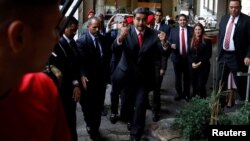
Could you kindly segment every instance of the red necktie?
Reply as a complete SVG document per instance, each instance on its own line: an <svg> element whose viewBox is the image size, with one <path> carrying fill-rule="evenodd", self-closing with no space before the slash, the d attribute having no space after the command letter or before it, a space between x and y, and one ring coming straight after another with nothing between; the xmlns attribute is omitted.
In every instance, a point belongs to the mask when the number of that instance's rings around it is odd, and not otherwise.
<svg viewBox="0 0 250 141"><path fill-rule="evenodd" d="M138 41L140 48L142 45L142 33L139 33L138 36Z"/></svg>
<svg viewBox="0 0 250 141"><path fill-rule="evenodd" d="M182 48L182 57L185 58L186 56L186 52L185 39L185 35L184 28L182 28L181 36Z"/></svg>
<svg viewBox="0 0 250 141"><path fill-rule="evenodd" d="M227 49L229 48L230 39L232 30L234 23L234 17L232 17L232 19L228 27L226 34L224 46L226 50Z"/></svg>

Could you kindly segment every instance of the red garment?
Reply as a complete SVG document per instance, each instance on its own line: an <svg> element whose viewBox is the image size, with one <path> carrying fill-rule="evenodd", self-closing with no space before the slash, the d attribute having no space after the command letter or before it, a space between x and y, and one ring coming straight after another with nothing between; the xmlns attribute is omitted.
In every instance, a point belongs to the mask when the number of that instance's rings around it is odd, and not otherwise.
<svg viewBox="0 0 250 141"><path fill-rule="evenodd" d="M139 32L138 37L139 46L142 47L142 46L143 38L142 40L143 36L142 38L142 33L140 33Z"/></svg>
<svg viewBox="0 0 250 141"><path fill-rule="evenodd" d="M34 73L25 75L22 79L18 86L5 96L0 99L0 141L71 141L70 133L66 123L65 117L63 109L59 95L57 89L55 85L49 77L45 74L41 72L42 73Z"/></svg>
<svg viewBox="0 0 250 141"><path fill-rule="evenodd" d="M186 51L185 38L185 33L183 27L182 30L181 34L182 48L182 55L184 59L186 56Z"/></svg>
<svg viewBox="0 0 250 141"><path fill-rule="evenodd" d="M126 21L128 24L132 24L133 22L133 17L128 17L127 16Z"/></svg>
<svg viewBox="0 0 250 141"><path fill-rule="evenodd" d="M147 24L151 24L154 20L154 14L150 14L147 18Z"/></svg>
<svg viewBox="0 0 250 141"><path fill-rule="evenodd" d="M194 48L197 49L198 49L199 45L200 39L197 39L197 37L194 41Z"/></svg>

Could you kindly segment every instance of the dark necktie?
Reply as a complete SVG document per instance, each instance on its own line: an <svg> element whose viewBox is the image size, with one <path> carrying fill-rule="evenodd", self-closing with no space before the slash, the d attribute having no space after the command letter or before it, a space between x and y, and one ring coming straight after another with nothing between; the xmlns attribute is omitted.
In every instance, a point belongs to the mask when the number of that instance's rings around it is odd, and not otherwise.
<svg viewBox="0 0 250 141"><path fill-rule="evenodd" d="M158 30L158 24L156 24L154 28L156 30Z"/></svg>
<svg viewBox="0 0 250 141"><path fill-rule="evenodd" d="M185 58L186 56L186 52L185 39L185 35L184 28L182 28L181 36L182 48L182 57Z"/></svg>
<svg viewBox="0 0 250 141"><path fill-rule="evenodd" d="M230 41L231 33L233 28L234 22L234 17L232 17L232 19L228 27L225 38L225 41L224 46L226 50L227 48L228 50Z"/></svg>
<svg viewBox="0 0 250 141"><path fill-rule="evenodd" d="M138 42L140 47L142 47L142 33L139 33L138 36Z"/></svg>
<svg viewBox="0 0 250 141"><path fill-rule="evenodd" d="M76 54L77 56L76 51L77 50L75 50L77 45L76 44L75 40L73 39L71 39L69 44L71 49L75 56Z"/></svg>
<svg viewBox="0 0 250 141"><path fill-rule="evenodd" d="M101 51L100 50L98 37L95 37L95 48L97 53L101 58Z"/></svg>

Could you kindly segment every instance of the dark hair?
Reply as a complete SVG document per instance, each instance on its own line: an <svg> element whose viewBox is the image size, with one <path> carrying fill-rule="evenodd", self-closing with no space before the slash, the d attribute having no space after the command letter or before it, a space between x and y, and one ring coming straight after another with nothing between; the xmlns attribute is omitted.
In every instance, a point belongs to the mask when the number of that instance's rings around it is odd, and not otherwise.
<svg viewBox="0 0 250 141"><path fill-rule="evenodd" d="M179 14L177 18L178 18L178 21L180 17L184 17L187 21L188 20L186 15L184 14Z"/></svg>
<svg viewBox="0 0 250 141"><path fill-rule="evenodd" d="M11 9L17 7L23 7L34 6L32 7L41 6L45 6L50 5L59 4L60 0L1 0L0 3L0 9Z"/></svg>
<svg viewBox="0 0 250 141"><path fill-rule="evenodd" d="M160 8L156 8L155 10L155 14L156 12L163 13L161 9Z"/></svg>
<svg viewBox="0 0 250 141"><path fill-rule="evenodd" d="M44 7L49 6L55 5L59 5L59 1L61 0L0 0L0 21L4 20L6 18L13 18L13 16L21 15L24 12L29 13L33 13L30 10L30 8L37 9L37 7L43 7L45 12L47 10Z"/></svg>
<svg viewBox="0 0 250 141"><path fill-rule="evenodd" d="M242 5L241 4L241 0L229 0L229 4L231 1L238 1L241 7Z"/></svg>
<svg viewBox="0 0 250 141"><path fill-rule="evenodd" d="M0 0L0 23L1 31L8 23L14 19L29 20L30 23L35 23L37 20L33 18L39 18L41 17L37 16L39 12L39 14L46 13L47 10L45 9L51 6L59 6L59 1L61 0Z"/></svg>
<svg viewBox="0 0 250 141"><path fill-rule="evenodd" d="M73 24L78 25L79 22L78 21L75 17L70 17L69 21L66 26L67 27L68 27ZM68 18L68 17L67 16L67 18Z"/></svg>
<svg viewBox="0 0 250 141"><path fill-rule="evenodd" d="M137 8L133 11L133 14L134 18L136 14L146 14L144 15L148 16L150 12L149 12L148 8L139 7Z"/></svg>

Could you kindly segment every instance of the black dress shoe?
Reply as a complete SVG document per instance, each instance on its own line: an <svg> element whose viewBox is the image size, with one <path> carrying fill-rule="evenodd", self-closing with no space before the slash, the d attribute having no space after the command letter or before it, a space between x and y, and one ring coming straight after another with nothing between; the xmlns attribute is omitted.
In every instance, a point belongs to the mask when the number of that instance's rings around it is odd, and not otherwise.
<svg viewBox="0 0 250 141"><path fill-rule="evenodd" d="M118 114L111 114L110 119L111 123L114 124L118 121L119 117Z"/></svg>
<svg viewBox="0 0 250 141"><path fill-rule="evenodd" d="M148 109L148 110L152 109L151 105L148 103L146 105L146 109Z"/></svg>
<svg viewBox="0 0 250 141"><path fill-rule="evenodd" d="M153 116L153 121L155 122L159 121L160 117L159 113L154 113Z"/></svg>
<svg viewBox="0 0 250 141"><path fill-rule="evenodd" d="M108 112L107 109L104 108L102 111L101 115L103 116L107 116Z"/></svg>
<svg viewBox="0 0 250 141"><path fill-rule="evenodd" d="M186 102L189 102L190 100L191 99L187 96L188 97L185 97Z"/></svg>
<svg viewBox="0 0 250 141"><path fill-rule="evenodd" d="M99 131L92 130L88 125L86 128L89 135L91 139L91 140L96 141L100 141L101 139L100 140L100 135Z"/></svg>
<svg viewBox="0 0 250 141"><path fill-rule="evenodd" d="M134 136L130 136L130 141L140 141L140 139L139 139Z"/></svg>
<svg viewBox="0 0 250 141"><path fill-rule="evenodd" d="M94 136L96 137L90 137L92 141L101 141L101 138L98 136Z"/></svg>
<svg viewBox="0 0 250 141"><path fill-rule="evenodd" d="M128 121L127 126L128 131L131 131L131 123L129 122Z"/></svg>
<svg viewBox="0 0 250 141"><path fill-rule="evenodd" d="M90 137L92 141L101 141L100 133L98 132L90 134Z"/></svg>
<svg viewBox="0 0 250 141"><path fill-rule="evenodd" d="M176 101L178 101L182 99L182 97L180 96L175 96L174 99Z"/></svg>

